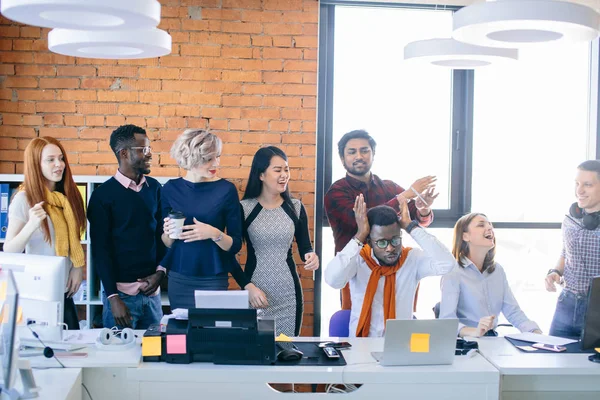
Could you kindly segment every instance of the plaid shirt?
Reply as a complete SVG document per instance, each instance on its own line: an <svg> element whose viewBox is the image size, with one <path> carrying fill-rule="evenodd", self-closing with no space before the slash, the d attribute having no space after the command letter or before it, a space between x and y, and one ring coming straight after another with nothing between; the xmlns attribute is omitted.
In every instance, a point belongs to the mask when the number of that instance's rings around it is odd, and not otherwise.
<svg viewBox="0 0 600 400"><path fill-rule="evenodd" d="M383 180L371 173L370 187L365 183L347 175L343 178L333 183L324 198L325 210L334 235L335 253L341 251L357 232L357 226L353 210L356 198L359 194L363 193L367 208L385 204L399 212L399 204L396 196L406 190L390 180ZM421 217L413 200L408 202L411 219L417 219L420 225L425 227L430 225L433 220L433 211L426 217Z"/></svg>
<svg viewBox="0 0 600 400"><path fill-rule="evenodd" d="M579 294L587 294L589 286L593 277L600 275L600 227L594 230L587 230L576 220L567 216L564 220L562 225L563 243L563 249L561 255L565 259L564 272L565 290Z"/></svg>

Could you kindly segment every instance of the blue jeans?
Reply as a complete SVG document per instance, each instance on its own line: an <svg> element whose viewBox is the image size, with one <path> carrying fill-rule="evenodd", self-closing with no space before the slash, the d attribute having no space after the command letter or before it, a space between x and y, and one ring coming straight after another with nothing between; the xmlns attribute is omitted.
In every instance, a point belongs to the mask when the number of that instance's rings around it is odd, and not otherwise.
<svg viewBox="0 0 600 400"><path fill-rule="evenodd" d="M147 296L141 293L134 296L128 295L119 291L118 295L128 308L133 319L132 324L133 329L147 329L152 324L159 324L162 317L161 295L151 296ZM102 292L103 310L103 323L104 327L109 328L116 326L120 329L125 328L116 325L108 299L104 291Z"/></svg>
<svg viewBox="0 0 600 400"><path fill-rule="evenodd" d="M558 299L556 308L549 333L553 336L579 338L583 328L588 299L586 295L576 294L566 290L563 290Z"/></svg>

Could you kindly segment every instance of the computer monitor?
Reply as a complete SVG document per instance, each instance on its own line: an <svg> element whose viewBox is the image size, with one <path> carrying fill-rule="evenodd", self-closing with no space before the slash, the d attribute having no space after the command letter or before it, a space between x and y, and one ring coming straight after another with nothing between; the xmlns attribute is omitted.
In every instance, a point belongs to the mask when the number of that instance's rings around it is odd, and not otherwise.
<svg viewBox="0 0 600 400"><path fill-rule="evenodd" d="M0 317L0 356L2 371L2 383L0 386L0 392L9 392L14 382L18 353L15 348L15 341L18 305L18 290L12 273L9 269L8 271L0 271L0 302L1 306Z"/></svg>
<svg viewBox="0 0 600 400"><path fill-rule="evenodd" d="M32 255L28 254L0 252L0 269L5 270L12 270L19 293L20 304L23 314L24 326L17 327L20 338L33 338L32 330L36 332L42 340L55 341L62 341L64 296L67 274L67 259L63 257Z"/></svg>
<svg viewBox="0 0 600 400"><path fill-rule="evenodd" d="M588 293L588 303L583 330L582 329L581 342L581 346L583 350L600 347L600 276L593 278Z"/></svg>

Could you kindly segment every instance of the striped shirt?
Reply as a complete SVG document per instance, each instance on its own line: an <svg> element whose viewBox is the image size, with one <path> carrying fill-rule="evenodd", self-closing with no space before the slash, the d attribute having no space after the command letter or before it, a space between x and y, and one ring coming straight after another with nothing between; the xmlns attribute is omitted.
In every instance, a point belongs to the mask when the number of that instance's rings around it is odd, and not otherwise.
<svg viewBox="0 0 600 400"><path fill-rule="evenodd" d="M563 243L563 249L561 255L565 261L564 272L565 290L578 294L587 294L589 286L593 277L600 275L600 227L594 230L585 229L579 221L566 215L562 225Z"/></svg>

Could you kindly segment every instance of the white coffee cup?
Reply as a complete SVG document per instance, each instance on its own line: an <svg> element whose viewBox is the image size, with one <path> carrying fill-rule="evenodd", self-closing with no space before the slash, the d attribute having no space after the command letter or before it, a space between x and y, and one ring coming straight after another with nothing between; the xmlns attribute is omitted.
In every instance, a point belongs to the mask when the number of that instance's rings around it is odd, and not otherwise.
<svg viewBox="0 0 600 400"><path fill-rule="evenodd" d="M169 213L168 218L175 223L175 227L174 228L169 235L169 238L174 239L179 239L179 237L182 232L182 227L184 226L185 218L184 214L180 212L176 211L171 211L173 212Z"/></svg>

